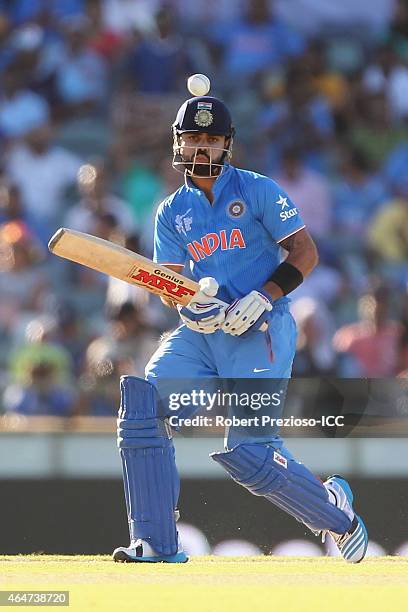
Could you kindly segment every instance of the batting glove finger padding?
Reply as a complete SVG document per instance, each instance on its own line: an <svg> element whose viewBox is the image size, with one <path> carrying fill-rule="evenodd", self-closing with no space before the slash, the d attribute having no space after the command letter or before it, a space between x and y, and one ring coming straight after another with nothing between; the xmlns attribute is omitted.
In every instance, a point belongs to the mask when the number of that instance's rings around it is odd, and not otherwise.
<svg viewBox="0 0 408 612"><path fill-rule="evenodd" d="M228 305L214 297L218 289L218 283L214 278L210 277L199 280L200 290L192 299L188 305L183 307L180 305L177 306L180 316L184 324L191 329L200 333L210 334L220 329L225 319L225 312Z"/></svg>
<svg viewBox="0 0 408 612"><path fill-rule="evenodd" d="M233 302L230 307L226 310L226 317L222 327L223 331L235 336L241 336L249 330L254 331L258 331L261 326L257 323L261 316L263 324L266 317L262 317L263 313L268 312L272 310L272 305L269 299L260 292L253 290L246 296L237 301Z"/></svg>
<svg viewBox="0 0 408 612"><path fill-rule="evenodd" d="M195 303L191 303L186 307L177 306L182 320L186 326L195 331L208 334L217 331L221 326L225 319L225 311L226 307L213 302L209 304Z"/></svg>

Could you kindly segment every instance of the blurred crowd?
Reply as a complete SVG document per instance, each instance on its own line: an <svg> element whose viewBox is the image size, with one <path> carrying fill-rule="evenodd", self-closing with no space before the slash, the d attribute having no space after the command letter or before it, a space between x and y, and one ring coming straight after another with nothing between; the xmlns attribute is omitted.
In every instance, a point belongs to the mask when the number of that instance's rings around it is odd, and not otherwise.
<svg viewBox="0 0 408 612"><path fill-rule="evenodd" d="M298 350L293 373L298 376L384 377L408 375L408 3L404 0L348 0L335 5L324 0L196 0L190 3L180 0L0 0L0 413L68 415L115 415L118 403L118 382L120 374L140 374L163 333L179 324L175 313L141 290L48 255L46 243L58 227L65 226L98 235L151 257L154 212L161 199L179 187L182 176L171 168L171 124L177 108L187 96L186 78L197 71L211 76L213 93L230 106L237 132L232 163L276 178L295 202L319 248L320 266L292 295L292 310L299 327Z"/></svg>

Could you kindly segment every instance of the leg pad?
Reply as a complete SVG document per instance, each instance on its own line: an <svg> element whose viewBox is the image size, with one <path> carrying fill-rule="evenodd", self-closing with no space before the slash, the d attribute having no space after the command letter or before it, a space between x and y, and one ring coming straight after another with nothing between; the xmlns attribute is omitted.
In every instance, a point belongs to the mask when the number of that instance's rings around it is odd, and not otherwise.
<svg viewBox="0 0 408 612"><path fill-rule="evenodd" d="M158 417L158 401L156 389L147 381L131 376L123 376L121 380L121 405L118 421L118 441L122 462L125 493L131 542L140 538L147 541L158 553L165 555L177 554L178 547L178 539L175 516L179 492L179 478L175 463L175 457L173 444L167 433L163 420Z"/></svg>
<svg viewBox="0 0 408 612"><path fill-rule="evenodd" d="M256 444L242 444L229 451L220 453L214 453L210 456L223 466L233 479L254 494L263 496L313 530L319 530L328 529L337 533L344 533L350 526L350 520L344 512L340 510L329 501L327 492L321 481L314 476L304 465L291 458L286 458L283 451L278 451L272 446Z"/></svg>

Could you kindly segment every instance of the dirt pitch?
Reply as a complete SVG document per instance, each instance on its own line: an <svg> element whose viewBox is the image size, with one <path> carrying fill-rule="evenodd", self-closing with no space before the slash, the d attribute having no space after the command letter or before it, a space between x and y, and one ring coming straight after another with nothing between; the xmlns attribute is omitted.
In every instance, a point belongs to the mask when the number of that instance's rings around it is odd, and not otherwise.
<svg viewBox="0 0 408 612"><path fill-rule="evenodd" d="M0 590L70 590L70 606L61 610L109 612L124 610L162 612L251 612L274 610L285 612L351 612L408 611L408 558L390 557L368 559L359 565L349 565L340 559L324 558L234 557L195 557L188 564L176 565L114 564L108 556L0 556ZM18 610L28 610L27 606L19 606Z"/></svg>

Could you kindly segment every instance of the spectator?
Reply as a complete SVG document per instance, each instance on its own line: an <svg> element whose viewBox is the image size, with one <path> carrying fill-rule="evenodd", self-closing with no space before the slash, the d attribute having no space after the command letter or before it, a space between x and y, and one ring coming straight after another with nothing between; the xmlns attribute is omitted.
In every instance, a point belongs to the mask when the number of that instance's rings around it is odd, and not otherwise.
<svg viewBox="0 0 408 612"><path fill-rule="evenodd" d="M385 160L383 166L383 172L386 180L389 186L402 184L406 177L408 165L408 144L404 142L391 151L391 152Z"/></svg>
<svg viewBox="0 0 408 612"><path fill-rule="evenodd" d="M319 266L306 278L304 282L291 293L291 298L295 304L298 300L307 298L313 302L322 303L327 307L334 309L335 305L341 301L345 283L344 275L334 266L333 262L325 262L322 258L322 253L324 257L324 252L321 248L319 252L320 258Z"/></svg>
<svg viewBox="0 0 408 612"><path fill-rule="evenodd" d="M26 23L15 30L10 38L9 48L13 59L13 64L22 81L27 88L46 99L50 106L51 112L55 114L58 101L55 80L55 71L61 59L63 44L59 35L55 29L48 29L46 25L42 27L35 23Z"/></svg>
<svg viewBox="0 0 408 612"><path fill-rule="evenodd" d="M134 230L135 226L135 220L128 204L109 191L110 183L106 162L99 160L91 164L84 164L79 170L77 177L77 184L79 192L81 196L81 200L67 211L64 222L67 227L88 233L92 233L94 227L97 221L96 215L107 213L113 215L117 220L119 229L125 232L130 232Z"/></svg>
<svg viewBox="0 0 408 612"><path fill-rule="evenodd" d="M161 0L138 0L136 3L135 0L104 0L102 6L103 16L103 20L107 29L121 35L130 33L136 29L146 32L150 32L154 31L155 23L155 16L161 5Z"/></svg>
<svg viewBox="0 0 408 612"><path fill-rule="evenodd" d="M308 164L316 169L324 169L324 148L331 141L334 126L332 114L326 100L320 96L316 95L314 83L309 73L299 67L289 70L286 80L286 96L264 108L260 114L259 127L268 143L271 162L273 167L278 163L284 149L295 146L301 150L303 158Z"/></svg>
<svg viewBox="0 0 408 612"><path fill-rule="evenodd" d="M107 333L92 341L87 351L87 359L95 362L99 360L99 355L107 353L117 355L120 360L126 360L130 366L133 372L139 372L135 375L143 376L144 367L149 353L154 347L156 343L152 330L141 317L140 312L134 304L130 302L124 302L116 307L112 312L108 313L109 321L109 329Z"/></svg>
<svg viewBox="0 0 408 612"><path fill-rule="evenodd" d="M12 34L9 39L7 46L10 54L10 58L15 66L16 73L21 77L21 81L32 90L31 84L35 76L40 55L40 51L45 39L45 34L42 28L36 24L31 23L18 27Z"/></svg>
<svg viewBox="0 0 408 612"><path fill-rule="evenodd" d="M9 369L11 381L4 393L3 399L6 410L28 415L42 415L71 416L76 395L72 382L72 364L68 353L61 347L49 342L48 338L55 328L55 320L45 317L40 317L30 321L26 328L26 343L15 350L11 356Z"/></svg>
<svg viewBox="0 0 408 612"><path fill-rule="evenodd" d="M397 121L401 121L408 118L408 69L398 57L393 48L390 44L385 44L376 49L376 51L374 63L369 66L364 73L363 82L368 91L372 93L382 93L386 96L392 119Z"/></svg>
<svg viewBox="0 0 408 612"><path fill-rule="evenodd" d="M155 31L140 37L125 59L124 77L131 89L143 94L167 94L178 91L185 83L186 76L193 69L186 45L176 29L172 11L167 7L162 7L155 16Z"/></svg>
<svg viewBox="0 0 408 612"><path fill-rule="evenodd" d="M118 382L121 375L127 375L131 372L126 362L119 362L116 356L107 352L99 355L98 363L86 361L85 372L79 377L79 391L74 410L75 415L101 417L113 417L117 416L118 407L120 403L120 394Z"/></svg>
<svg viewBox="0 0 408 612"><path fill-rule="evenodd" d="M82 10L83 6L82 0L64 0L62 3L61 0L13 0L8 11L9 16L14 24L21 24L29 21L44 20L46 21L50 18L59 18L75 14L80 14Z"/></svg>
<svg viewBox="0 0 408 612"><path fill-rule="evenodd" d="M3 402L6 412L13 412L26 415L43 415L62 416L64 417L71 416L75 400L75 394L73 386L61 386L56 383L55 378L55 371L52 363L45 361L38 363L33 363L27 369L27 385L17 384L9 385L6 389L3 396Z"/></svg>
<svg viewBox="0 0 408 612"><path fill-rule="evenodd" d="M227 76L232 89L239 89L253 77L260 72L286 62L288 58L300 55L304 48L304 41L300 34L281 21L273 12L273 3L263 0L254 0L247 4L247 9L242 19L235 22L226 22L214 38L219 45L224 48L222 70Z"/></svg>
<svg viewBox="0 0 408 612"><path fill-rule="evenodd" d="M343 32L350 40L355 32L361 38L381 34L388 26L392 18L393 4L387 0L376 2L374 11L373 4L364 0L350 0L340 3L327 2L327 0L281 0L278 5L280 15L302 32L314 35L321 33L327 34L338 31Z"/></svg>
<svg viewBox="0 0 408 612"><path fill-rule="evenodd" d="M183 0L175 0L175 4L177 8L177 14L180 20L189 30L202 31L205 29L206 37L214 37L218 40L228 28L231 24L242 18L247 4L244 0L235 0L235 3L228 0L197 0L193 3L187 3Z"/></svg>
<svg viewBox="0 0 408 612"><path fill-rule="evenodd" d="M40 240L45 246L49 240L49 236L48 232L44 232L43 226L28 215L23 206L19 188L4 177L2 180L0 177L0 224L11 222L21 223L29 228L36 238Z"/></svg>
<svg viewBox="0 0 408 612"><path fill-rule="evenodd" d="M2 81L0 103L0 139L13 140L24 136L32 130L49 119L49 109L46 100L37 94L25 88L23 84L15 63L10 63L2 74Z"/></svg>
<svg viewBox="0 0 408 612"><path fill-rule="evenodd" d="M118 58L125 44L125 36L115 31L104 23L103 16L103 10L106 3L101 0L85 0L85 12L90 22L90 32L89 47L105 59L113 62Z"/></svg>
<svg viewBox="0 0 408 612"><path fill-rule="evenodd" d="M386 202L373 220L368 230L369 243L371 247L377 255L382 261L396 264L400 264L405 272L408 259L408 184L396 191L395 198Z"/></svg>
<svg viewBox="0 0 408 612"><path fill-rule="evenodd" d="M60 224L64 206L64 194L69 186L74 184L81 162L79 158L61 147L52 145L53 130L49 124L43 124L29 132L21 143L15 145L9 152L6 158L5 168L10 178L20 190L23 203L27 215L38 223L42 224L49 237Z"/></svg>
<svg viewBox="0 0 408 612"><path fill-rule="evenodd" d="M398 346L401 333L401 328L399 324L388 317L389 301L389 290L383 286L379 286L370 293L363 296L359 301L359 307L360 321L341 327L335 334L333 340L333 347L339 353L341 360L340 375L348 377L366 377L370 378L394 376L397 370Z"/></svg>
<svg viewBox="0 0 408 612"><path fill-rule="evenodd" d="M44 306L46 297L50 292L50 285L47 270L47 265L43 263L45 255L44 251L35 239L26 225L20 222L11 221L0 226L0 259L1 263L0 286L1 301L0 306L0 333L11 340L18 327L24 319L31 317Z"/></svg>
<svg viewBox="0 0 408 612"><path fill-rule="evenodd" d="M344 150L341 160L339 178L333 182L334 214L335 227L337 235L341 236L341 240L346 240L352 246L361 248L361 241L365 238L369 224L380 207L387 200L388 194L384 182L379 175L372 172L370 164L365 154L357 149Z"/></svg>
<svg viewBox="0 0 408 612"><path fill-rule="evenodd" d="M297 351L294 363L294 376L304 376L309 377L321 375L332 375L335 371L335 354L331 343L333 330L333 323L330 314L325 305L310 298L302 298L294 302L291 311L294 317L298 327Z"/></svg>
<svg viewBox="0 0 408 612"><path fill-rule="evenodd" d="M61 53L60 61L55 73L56 89L61 105L60 111L63 117L71 117L80 115L100 112L108 96L107 69L106 61L90 47L91 22L85 15L66 18L60 23L64 37L64 47Z"/></svg>
<svg viewBox="0 0 408 612"><path fill-rule="evenodd" d="M302 62L306 65L310 71L313 78L316 91L317 94L323 96L329 103L333 113L340 113L347 101L348 87L345 77L338 71L334 70L327 66L326 46L322 39L315 39L310 42L308 47L302 58Z"/></svg>
<svg viewBox="0 0 408 612"><path fill-rule="evenodd" d="M121 189L125 200L129 205L130 210L138 228L139 232L143 234L151 229L151 218L154 208L163 192L163 182L153 163L133 156L127 151L123 151L117 158L120 181Z"/></svg>
<svg viewBox="0 0 408 612"><path fill-rule="evenodd" d="M400 319L401 328L401 332L399 340L398 349L398 361L397 370L398 374L405 372L408 377L408 283L403 297L402 306L402 311Z"/></svg>
<svg viewBox="0 0 408 612"><path fill-rule="evenodd" d="M408 5L406 0L396 0L396 4L394 6L394 15L388 31L387 39L397 54L404 60L406 60L408 56Z"/></svg>
<svg viewBox="0 0 408 612"><path fill-rule="evenodd" d="M81 393L77 408L77 413L110 416L116 415L119 401L119 389L117 383L118 378L124 374L133 374L137 376L143 376L146 360L155 344L151 331L147 327L140 319L136 307L128 302L123 304L114 312L110 313L111 328L108 333L99 337L91 342L86 352L85 367L83 375L80 380Z"/></svg>
<svg viewBox="0 0 408 612"><path fill-rule="evenodd" d="M362 102L361 116L351 126L349 135L349 139L353 147L363 152L369 161L373 169L377 169L383 161L386 156L399 144L407 141L408 137L408 127L403 125L395 125L392 121L386 95L382 92L366 94Z"/></svg>
<svg viewBox="0 0 408 612"><path fill-rule="evenodd" d="M61 346L69 355L72 363L74 374L77 375L81 372L83 365L85 350L91 339L94 331L89 323L85 318L81 318L74 306L71 303L58 300L51 309L47 308L50 312L55 322L52 335L50 339L54 345Z"/></svg>
<svg viewBox="0 0 408 612"><path fill-rule="evenodd" d="M289 195L292 200L298 205L305 223L314 239L323 240L330 234L332 222L332 201L328 182L324 176L307 168L302 161L299 151L294 148L285 150L282 156L281 169L276 178L276 180Z"/></svg>
<svg viewBox="0 0 408 612"><path fill-rule="evenodd" d="M0 5L0 45L4 45L10 30L11 25L9 16L3 2Z"/></svg>

